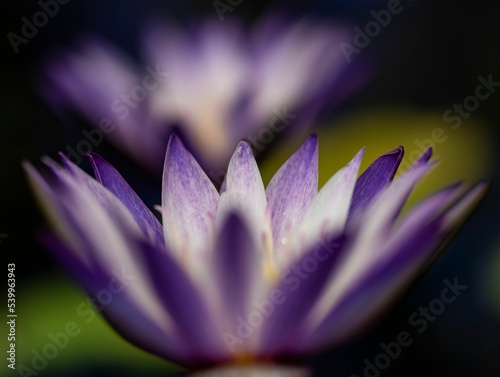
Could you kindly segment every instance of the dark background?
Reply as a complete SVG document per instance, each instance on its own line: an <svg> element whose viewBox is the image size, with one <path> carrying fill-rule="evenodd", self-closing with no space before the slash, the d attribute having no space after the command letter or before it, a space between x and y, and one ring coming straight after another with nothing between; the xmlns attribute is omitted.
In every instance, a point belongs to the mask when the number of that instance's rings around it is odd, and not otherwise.
<svg viewBox="0 0 500 377"><path fill-rule="evenodd" d="M151 15L160 15L188 24L205 16L217 17L211 1L85 1L73 0L61 7L58 14L15 54L6 36L11 31L20 34L22 16L31 17L40 7L33 1L3 3L2 36L1 104L0 165L1 182L0 233L9 234L0 245L3 264L16 263L17 283L26 298L32 288L49 277L63 275L60 268L39 243L36 236L44 222L33 200L21 168L21 160L37 162L44 153L53 156L67 144L76 144L80 138L78 128L63 126L33 87L40 74L40 61L56 46L70 46L75 37L89 32L102 35L135 57L139 55L141 28ZM488 177L493 183L490 194L444 255L382 321L362 336L346 346L313 359L311 363L319 376L363 376L364 358L371 360L380 352L379 343L393 341L399 332L410 328L407 316L440 295L444 279L458 278L469 287L461 298L447 308L424 333L414 336L414 341L380 376L452 375L457 376L500 376L500 342L499 278L493 296L485 294L484 281L499 262L498 213L500 203L497 184L499 169L492 169ZM500 79L500 3L493 1L432 1L414 0L402 2L406 9L363 50L362 57L374 62L377 68L375 76L365 86L336 109L336 114L351 113L368 107L407 104L423 109L446 109L474 92L479 74ZM363 27L371 18L370 11L385 8L388 1L244 1L226 17L242 18L249 24L270 9L278 9L292 15L339 20ZM498 129L500 93L495 93L473 114L485 124L493 150L490 161L497 162ZM127 373L114 364L94 364L87 360L75 370L70 370L72 375L145 375ZM139 168L132 168L124 175L147 193L156 178L141 175ZM105 143L99 147L99 153L110 156L111 161L124 158ZM51 315L34 310L25 314L32 321ZM69 371L47 369L39 375L66 375ZM160 368L147 374L166 375ZM62 353L52 364L65 357ZM31 342L28 334L22 341Z"/></svg>

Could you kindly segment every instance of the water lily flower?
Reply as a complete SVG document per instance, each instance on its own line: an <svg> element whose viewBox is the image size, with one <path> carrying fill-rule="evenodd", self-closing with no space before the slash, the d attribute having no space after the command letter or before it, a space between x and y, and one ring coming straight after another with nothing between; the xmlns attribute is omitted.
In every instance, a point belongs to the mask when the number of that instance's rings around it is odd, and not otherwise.
<svg viewBox="0 0 500 377"><path fill-rule="evenodd" d="M96 38L82 40L76 50L56 54L47 62L42 86L43 96L59 113L64 114L69 109L83 115L101 134L82 138L82 145L70 146L65 152L74 162L95 146L103 134L128 154L148 168L162 172L157 162L163 160L168 138L174 129L181 133L189 148L208 169L223 169L239 141L249 136L255 149L261 151L268 144L283 135L282 131L300 130L311 124L321 109L331 108L365 80L367 71L353 64L349 66L338 46L342 40L346 40L350 32L339 26L305 20L286 22L275 17L266 17L247 33L240 23L211 20L197 26L192 34L166 23L150 27L144 45L145 64L141 67L108 43Z"/></svg>
<svg viewBox="0 0 500 377"><path fill-rule="evenodd" d="M110 324L129 341L148 351L188 368L196 368L241 363L245 364L298 359L328 347L339 345L369 324L433 259L483 197L487 184L482 182L465 191L460 184L453 184L435 193L410 210L401 211L415 185L434 168L430 148L403 174L394 180L404 149L400 147L378 158L358 177L364 148L318 191L318 139L314 134L287 160L265 188L249 143L240 142L230 160L224 185L220 193L176 135L170 138L165 158L161 206L162 225L116 170L99 155L89 154L96 178L88 175L62 154L63 166L45 157L50 175L43 176L29 164L24 164L32 186L53 225L56 237L49 238L54 252L78 278Z"/></svg>

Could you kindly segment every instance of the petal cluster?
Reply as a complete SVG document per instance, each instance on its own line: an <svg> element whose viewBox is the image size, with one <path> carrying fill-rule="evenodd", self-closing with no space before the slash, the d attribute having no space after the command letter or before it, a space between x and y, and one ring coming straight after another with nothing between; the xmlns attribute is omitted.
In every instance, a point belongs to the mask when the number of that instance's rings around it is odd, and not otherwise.
<svg viewBox="0 0 500 377"><path fill-rule="evenodd" d="M337 26L319 24L304 20L291 22L268 16L247 33L241 24L214 20L202 22L191 34L168 23L152 26L144 39L144 66L138 66L122 53L106 42L93 38L82 40L75 50L57 54L47 62L42 85L43 96L60 114L72 110L86 117L101 134L82 138L90 145L73 146L65 153L77 161L81 152L90 150L103 135L135 159L156 171L162 171L156 164L163 159L169 135L175 127L180 131L203 162L204 166L213 169L223 169L239 140L252 135L256 147L262 148L284 130L297 130L310 123L327 103L330 107L364 81L364 71L353 66L347 71L347 64L337 45L347 38L347 31Z"/></svg>
<svg viewBox="0 0 500 377"><path fill-rule="evenodd" d="M402 209L413 188L436 165L430 160L431 150L426 151L407 172L394 179L404 149L400 147L380 157L358 176L364 148L318 191L318 144L316 136L310 136L296 153L289 158L265 188L249 144L240 142L230 160L223 189L218 191L197 162L174 134L168 144L164 168L160 223L115 169L98 155L89 155L96 178L88 175L62 155L63 167L46 158L50 174L43 176L29 164L25 166L33 187L54 227L55 236L47 238L52 248L94 298L112 281L122 287L102 309L103 316L127 339L145 349L182 365L197 366L235 362L243 360L297 357L339 343L352 336L377 315L423 269L461 224L485 192L486 185L483 181L465 192L458 183L442 189L402 215Z"/></svg>

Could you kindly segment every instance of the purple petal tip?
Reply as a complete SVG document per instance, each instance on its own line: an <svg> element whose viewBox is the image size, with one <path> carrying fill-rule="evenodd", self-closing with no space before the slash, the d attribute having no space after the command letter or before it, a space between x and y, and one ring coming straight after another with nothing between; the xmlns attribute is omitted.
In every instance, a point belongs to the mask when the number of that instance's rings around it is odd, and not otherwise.
<svg viewBox="0 0 500 377"><path fill-rule="evenodd" d="M399 154L403 155L404 153L404 147L400 145L401 146L399 146L395 149L387 153L387 155L398 154Z"/></svg>
<svg viewBox="0 0 500 377"><path fill-rule="evenodd" d="M432 147L428 147L419 158L417 161L417 164L422 164L427 163L430 159L433 153L433 149Z"/></svg>
<svg viewBox="0 0 500 377"><path fill-rule="evenodd" d="M241 153L245 153L245 155L253 155L252 149L249 143L245 141L240 141L237 147L237 150Z"/></svg>
<svg viewBox="0 0 500 377"><path fill-rule="evenodd" d="M167 148L167 156L180 150L185 150L184 144L183 144L181 140L176 134L172 134L169 139L168 145Z"/></svg>
<svg viewBox="0 0 500 377"><path fill-rule="evenodd" d="M318 139L317 134L314 133L309 136L300 148L301 149L308 150L309 152L313 152L318 146Z"/></svg>

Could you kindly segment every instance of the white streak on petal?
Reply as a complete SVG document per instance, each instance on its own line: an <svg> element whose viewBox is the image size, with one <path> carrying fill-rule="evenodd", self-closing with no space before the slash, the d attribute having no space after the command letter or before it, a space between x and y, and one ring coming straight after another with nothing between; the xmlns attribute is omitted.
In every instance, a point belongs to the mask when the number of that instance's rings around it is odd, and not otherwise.
<svg viewBox="0 0 500 377"><path fill-rule="evenodd" d="M273 177L266 189L266 193L271 213L271 219L274 249L277 254L288 248L284 248L282 241L294 237L311 202L318 193L318 152L317 139L316 135L311 135L296 153L294 153L283 165Z"/></svg>
<svg viewBox="0 0 500 377"><path fill-rule="evenodd" d="M322 320L349 289L355 283L373 266L389 256L385 253L388 249L384 247L397 215L415 184L434 166L431 164L419 163L387 189L383 193L377 201L370 208L360 223L360 230L349 250L339 265L338 272L332 276L329 285L310 316L310 323L313 327Z"/></svg>
<svg viewBox="0 0 500 377"><path fill-rule="evenodd" d="M97 266L110 276L114 275L120 280L122 275L133 276L133 283L122 281L127 288L122 293L130 296L144 315L168 334L172 334L174 326L168 315L159 304L150 283L148 273L137 257L137 251L131 247L131 238L145 238L137 224L128 210L122 202L101 185L87 176L71 174L51 160L45 157L44 162L50 166L61 181L61 187L58 191L58 196L60 203L74 222L77 229L83 234L91 249L90 257Z"/></svg>
<svg viewBox="0 0 500 377"><path fill-rule="evenodd" d="M445 229L451 229L455 227L462 222L469 216L471 211L475 208L485 195L488 188L489 182L483 181L475 185L457 204L444 215L443 220L443 225Z"/></svg>
<svg viewBox="0 0 500 377"><path fill-rule="evenodd" d="M164 231L168 249L176 248L175 253L179 252L178 248L182 247L182 252L194 253L194 255L207 252L210 250L213 227L219 195L212 183L192 156L184 147L179 139L174 135L170 140L167 150L163 180L162 201L162 213L168 216L164 218ZM178 237L182 237L181 247L177 241Z"/></svg>
<svg viewBox="0 0 500 377"><path fill-rule="evenodd" d="M26 161L23 166L27 174L30 185L34 192L36 198L38 202L47 216L54 229L59 236L78 257L80 261L88 267L90 262L88 253L78 240L78 236L74 232L65 219L64 211L57 193L49 186L45 180L31 164Z"/></svg>
<svg viewBox="0 0 500 377"><path fill-rule="evenodd" d="M92 243L96 252L97 261L103 270L109 273L113 271L119 275L123 269L127 274L134 277L132 282L125 282L128 288L122 293L130 295L133 300L137 302L137 306L142 309L143 313L161 328L170 333L174 325L169 320L169 316L163 309L153 293L154 291L150 285L147 272L136 257L136 250L131 249L130 242L126 239L132 234L129 229L120 229L96 200L89 191L74 187L70 195L67 206L75 219L80 229L87 235L87 239Z"/></svg>
<svg viewBox="0 0 500 377"><path fill-rule="evenodd" d="M252 236L259 245L262 241L264 232L269 233L270 229L269 225L265 227L265 218L267 202L264 186L258 167L250 147L246 142L240 142L230 161L226 177L226 190L222 195L218 206L216 219L217 229L220 229L221 224L225 222L227 217L231 212L236 211L247 220Z"/></svg>
<svg viewBox="0 0 500 377"><path fill-rule="evenodd" d="M335 233L342 230L345 226L360 165L364 152L364 147L353 159L349 164L337 172L321 189L318 194L313 200L306 213L299 232L302 236L305 244L300 245L300 249L306 249L319 239L322 235Z"/></svg>

